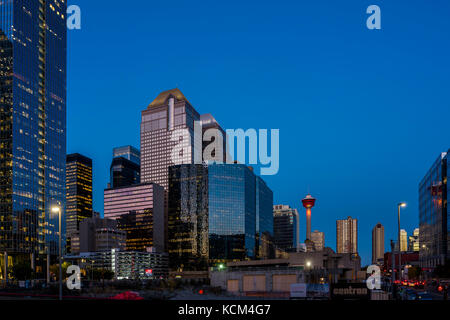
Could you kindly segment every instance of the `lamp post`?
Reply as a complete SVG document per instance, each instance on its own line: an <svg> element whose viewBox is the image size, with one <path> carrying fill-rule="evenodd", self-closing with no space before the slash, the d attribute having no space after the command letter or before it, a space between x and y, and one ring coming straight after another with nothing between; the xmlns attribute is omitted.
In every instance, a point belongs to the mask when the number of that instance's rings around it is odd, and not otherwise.
<svg viewBox="0 0 450 320"><path fill-rule="evenodd" d="M312 283L311 279L312 277L311 272L311 268L312 264L311 261L307 261L306 264L307 269L308 273L307 272L308 276L308 283Z"/></svg>
<svg viewBox="0 0 450 320"><path fill-rule="evenodd" d="M62 256L61 243L62 239L61 220L61 209L59 206L55 206L52 208L52 212L57 213L58 213L59 225L59 300L62 300Z"/></svg>
<svg viewBox="0 0 450 320"><path fill-rule="evenodd" d="M401 202L399 203L398 204L398 248L399 266L399 280L403 279L402 278L402 268L401 251L401 245L400 218L401 207L406 207L406 203L405 202Z"/></svg>

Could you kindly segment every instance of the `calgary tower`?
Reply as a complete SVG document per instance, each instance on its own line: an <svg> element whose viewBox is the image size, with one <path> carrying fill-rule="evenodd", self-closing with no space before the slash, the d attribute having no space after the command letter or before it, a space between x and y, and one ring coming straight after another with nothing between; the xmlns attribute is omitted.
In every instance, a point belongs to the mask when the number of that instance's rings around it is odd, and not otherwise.
<svg viewBox="0 0 450 320"><path fill-rule="evenodd" d="M306 219L307 223L306 230L306 240L311 240L311 208L314 207L316 199L314 198L309 194L302 200L303 205L306 209Z"/></svg>

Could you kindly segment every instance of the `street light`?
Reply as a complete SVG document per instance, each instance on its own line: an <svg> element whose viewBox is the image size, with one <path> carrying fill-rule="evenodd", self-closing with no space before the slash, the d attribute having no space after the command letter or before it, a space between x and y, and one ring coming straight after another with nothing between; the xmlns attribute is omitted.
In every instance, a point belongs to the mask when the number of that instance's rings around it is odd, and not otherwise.
<svg viewBox="0 0 450 320"><path fill-rule="evenodd" d="M62 300L62 260L61 241L62 237L61 224L61 209L59 206L55 206L51 208L53 213L58 213L59 219L59 300Z"/></svg>
<svg viewBox="0 0 450 320"><path fill-rule="evenodd" d="M399 280L403 279L402 278L402 268L401 251L401 247L400 222L400 214L401 208L407 207L405 202L401 202L399 203L398 204L398 247L399 265Z"/></svg>

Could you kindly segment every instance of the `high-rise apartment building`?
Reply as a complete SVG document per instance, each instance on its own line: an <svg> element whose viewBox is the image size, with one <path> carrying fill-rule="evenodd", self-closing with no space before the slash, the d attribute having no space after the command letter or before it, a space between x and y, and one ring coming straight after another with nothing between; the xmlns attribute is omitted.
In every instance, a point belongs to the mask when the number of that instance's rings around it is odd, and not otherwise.
<svg viewBox="0 0 450 320"><path fill-rule="evenodd" d="M317 251L323 251L325 246L325 237L324 233L317 230L315 230L315 231L311 233L311 240L314 246L314 250Z"/></svg>
<svg viewBox="0 0 450 320"><path fill-rule="evenodd" d="M336 234L337 238L336 242L337 246L337 253L347 253L358 254L358 223L357 219L349 217L344 220L337 220L336 225Z"/></svg>
<svg viewBox="0 0 450 320"><path fill-rule="evenodd" d="M450 190L448 183L450 176L450 150L443 153L438 157L419 184L419 226L420 232L419 236L420 246L420 262L422 267L433 268L439 265L444 265L450 258L450 218L448 202Z"/></svg>
<svg viewBox="0 0 450 320"><path fill-rule="evenodd" d="M164 231L166 227L164 213L164 190L161 186L151 183L145 183L143 184L104 190L104 217L117 220L119 229L126 231L126 250L137 251L145 251L149 248L154 248L158 252L164 252L165 248L165 235Z"/></svg>
<svg viewBox="0 0 450 320"><path fill-rule="evenodd" d="M294 209L287 205L274 205L273 208L274 239L275 248L284 251L292 251L296 248L297 238L299 235L299 230L297 230L297 225L298 213L297 209Z"/></svg>
<svg viewBox="0 0 450 320"><path fill-rule="evenodd" d="M0 106L0 141L0 254L3 261L8 261L9 268L15 263L19 255L28 260L39 276L45 275L45 267L46 253L55 257L58 253L58 214L54 214L51 209L55 204L61 207L63 222L65 221L65 175L66 153L66 25L66 1L55 0L50 3L45 1L28 1L10 0L0 2L0 89L1 93ZM65 223L63 223L63 241L65 233ZM2 276L8 273L4 266Z"/></svg>
<svg viewBox="0 0 450 320"><path fill-rule="evenodd" d="M92 159L77 153L68 155L67 154L66 163L66 232L68 237L73 234L79 231L79 225L84 219L92 217L93 213L92 202Z"/></svg>
<svg viewBox="0 0 450 320"><path fill-rule="evenodd" d="M384 226L380 223L378 223L372 230L372 263L375 264L382 264L384 259L385 247L385 243Z"/></svg>

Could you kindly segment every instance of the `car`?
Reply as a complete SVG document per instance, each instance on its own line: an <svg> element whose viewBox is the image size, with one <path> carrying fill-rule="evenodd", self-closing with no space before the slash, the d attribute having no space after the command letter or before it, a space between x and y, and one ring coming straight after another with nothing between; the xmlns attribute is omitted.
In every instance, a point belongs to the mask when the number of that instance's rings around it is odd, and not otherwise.
<svg viewBox="0 0 450 320"><path fill-rule="evenodd" d="M415 292L414 290L407 288L403 288L403 287L399 289L399 292L398 292L401 299L402 300L409 300L408 296Z"/></svg>
<svg viewBox="0 0 450 320"><path fill-rule="evenodd" d="M406 291L405 289L404 296L403 300L416 300L417 296L417 294L414 290L410 289L407 289Z"/></svg>
<svg viewBox="0 0 450 320"><path fill-rule="evenodd" d="M420 289L424 289L426 284L426 282L424 281L419 281L415 282L415 288Z"/></svg>
<svg viewBox="0 0 450 320"><path fill-rule="evenodd" d="M419 294L418 292L415 300L427 301L432 300L433 300L430 294L426 292L419 292Z"/></svg>

